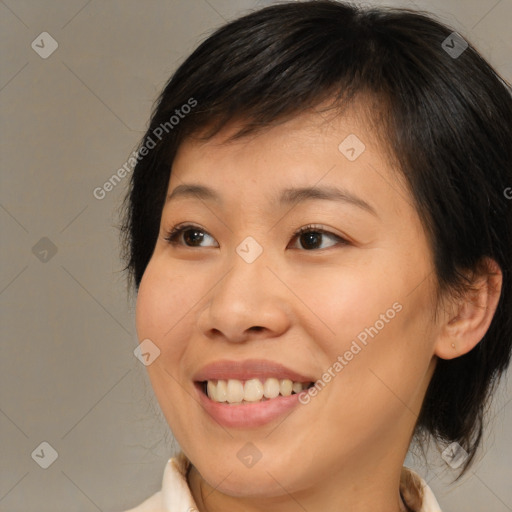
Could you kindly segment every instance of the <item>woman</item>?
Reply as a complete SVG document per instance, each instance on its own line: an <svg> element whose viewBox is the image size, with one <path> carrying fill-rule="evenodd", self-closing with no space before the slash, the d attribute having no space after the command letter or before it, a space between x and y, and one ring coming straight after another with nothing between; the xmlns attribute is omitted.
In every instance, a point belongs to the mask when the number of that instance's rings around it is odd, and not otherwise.
<svg viewBox="0 0 512 512"><path fill-rule="evenodd" d="M506 191L512 182L512 102L508 86L463 38L424 14L404 10L362 9L329 0L275 5L229 23L206 40L177 70L161 95L140 148L127 202L126 235L129 268L138 292L136 316L138 337L148 356L147 367L155 394L182 452L165 467L162 490L131 511L374 511L440 511L439 505L424 480L402 465L412 437L429 435L452 448L447 453L466 472L482 436L482 412L499 377L509 364L511 345L511 313L512 209Z"/></svg>

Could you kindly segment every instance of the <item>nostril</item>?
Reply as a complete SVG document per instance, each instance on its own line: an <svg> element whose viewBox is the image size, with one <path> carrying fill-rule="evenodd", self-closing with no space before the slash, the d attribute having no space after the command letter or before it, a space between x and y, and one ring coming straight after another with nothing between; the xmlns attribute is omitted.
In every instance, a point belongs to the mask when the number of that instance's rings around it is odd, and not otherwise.
<svg viewBox="0 0 512 512"><path fill-rule="evenodd" d="M258 332L264 329L263 327L259 326L254 326L249 329L250 330Z"/></svg>

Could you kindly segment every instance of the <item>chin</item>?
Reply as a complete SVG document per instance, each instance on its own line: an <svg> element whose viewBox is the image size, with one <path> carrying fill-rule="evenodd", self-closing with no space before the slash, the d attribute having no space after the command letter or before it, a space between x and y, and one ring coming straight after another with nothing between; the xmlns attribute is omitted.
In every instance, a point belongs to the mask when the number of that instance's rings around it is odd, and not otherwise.
<svg viewBox="0 0 512 512"><path fill-rule="evenodd" d="M251 468L241 467L241 464L212 465L205 468L200 464L196 467L199 471L202 477L211 487L224 494L239 498L272 498L283 494L283 488L289 491L296 491L298 486L297 482L293 482L293 477L288 470L267 465L261 461Z"/></svg>

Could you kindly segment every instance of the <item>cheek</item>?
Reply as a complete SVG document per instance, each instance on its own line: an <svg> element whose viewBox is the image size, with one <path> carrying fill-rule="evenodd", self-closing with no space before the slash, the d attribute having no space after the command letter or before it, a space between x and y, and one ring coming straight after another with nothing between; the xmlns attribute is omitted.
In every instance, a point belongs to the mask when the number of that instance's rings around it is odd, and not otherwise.
<svg viewBox="0 0 512 512"><path fill-rule="evenodd" d="M400 284L397 279L391 279L390 272L386 272L384 266L374 265L345 266L321 271L313 280L309 274L303 279L301 286L297 285L297 295L307 298L307 303L310 309L323 323L322 331L331 335L332 344L331 348L337 351L343 348L343 340L355 338L377 322L381 324L381 315L385 315L387 320L396 316L396 309L392 306L403 298L400 288ZM298 279L294 283L301 283ZM315 282L314 288L310 285Z"/></svg>
<svg viewBox="0 0 512 512"><path fill-rule="evenodd" d="M155 257L150 260L143 276L138 291L135 316L138 340L149 338L161 345L167 344L166 340L171 339L175 331L179 330L181 322L197 301L198 291L194 291L193 285L194 281L189 279L175 269L165 265L161 258Z"/></svg>
<svg viewBox="0 0 512 512"><path fill-rule="evenodd" d="M146 339L151 340L160 350L159 356L146 368L156 394L160 402L165 399L162 395L164 389L167 393L174 394L175 386L179 386L178 382L172 379L170 375L177 377L179 367L187 348L190 334L191 309L197 301L196 295L190 287L190 278L188 282L188 287L184 285L184 277L175 271L171 272L165 265L161 265L157 258L151 260L144 274L139 287L137 298L135 315L136 319L136 329L139 342Z"/></svg>
<svg viewBox="0 0 512 512"><path fill-rule="evenodd" d="M377 405L396 401L399 407L402 399L406 402L413 401L424 380L432 357L435 334L432 325L431 279L425 279L427 265L406 266L403 261L386 262L382 257L379 264L362 268L352 268L338 272L332 272L328 281L324 280L315 293L309 292L309 298L331 332L322 338L322 348L329 362L324 371L336 374L336 395L358 410L361 396L371 399ZM363 407L361 414L366 414Z"/></svg>
<svg viewBox="0 0 512 512"><path fill-rule="evenodd" d="M187 347L187 337L190 333L190 319L187 314L197 299L188 281L188 286L184 286L184 278L174 269L169 269L167 265L163 265L158 256L150 261L141 281L138 292L136 306L136 328L139 341L149 339L159 347L161 353L153 362L146 367L155 395L169 424L173 428L179 416L178 412L185 407L185 399L183 395L179 369L182 359Z"/></svg>
<svg viewBox="0 0 512 512"><path fill-rule="evenodd" d="M396 424L397 418L403 417L413 422L418 414L425 388L429 380L429 370L432 358L434 334L429 321L430 313L424 296L415 297L380 291L378 299L363 302L347 304L347 321L338 323L338 331L343 334L338 337L338 342L329 347L332 363L338 361L338 370L333 389L333 403L345 404L343 408L334 408L333 415L340 423L344 422L349 432L360 430L361 435L378 438L388 426ZM351 411L351 417L347 419L346 411Z"/></svg>

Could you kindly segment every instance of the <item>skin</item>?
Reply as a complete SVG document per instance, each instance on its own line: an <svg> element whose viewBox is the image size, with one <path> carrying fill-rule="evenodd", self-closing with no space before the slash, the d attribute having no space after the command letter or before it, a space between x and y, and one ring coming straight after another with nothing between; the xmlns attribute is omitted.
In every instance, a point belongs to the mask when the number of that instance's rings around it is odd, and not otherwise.
<svg viewBox="0 0 512 512"><path fill-rule="evenodd" d="M365 118L352 109L328 123L317 113L306 113L238 142L224 142L237 126L230 126L205 144L189 139L181 145L173 165L168 192L185 183L203 184L217 190L222 202L190 196L169 201L163 208L159 238L139 288L136 312L138 339L150 339L160 348L161 355L147 367L154 391L173 433L193 465L188 481L200 512L235 510L277 512L305 510L394 512L404 509L399 493L400 472L437 357L458 357L472 348L487 330L499 296L499 268L491 278L480 278L478 292L462 303L447 299L434 321L436 283L430 247L411 197ZM396 302L403 307L308 405L299 405L286 417L258 428L224 428L211 419L197 400L192 376L207 364L222 359L240 360L260 358L276 361L300 373L320 378L365 328L370 327ZM344 189L371 205L375 214L348 202L314 199L281 206L275 201L282 188L329 185ZM165 239L171 228L185 222L200 227L205 235L199 246L187 246L182 236L174 245ZM249 265L236 253L236 247L249 235L263 247L262 255ZM349 161L337 147L350 134L355 134L367 147L355 161ZM252 469L244 466L236 454L248 441L255 445L263 457ZM293 233L310 223L331 233L319 237L318 247Z"/></svg>

